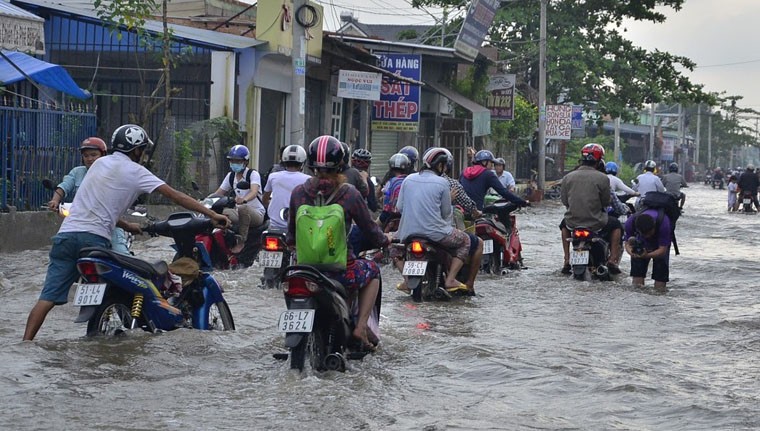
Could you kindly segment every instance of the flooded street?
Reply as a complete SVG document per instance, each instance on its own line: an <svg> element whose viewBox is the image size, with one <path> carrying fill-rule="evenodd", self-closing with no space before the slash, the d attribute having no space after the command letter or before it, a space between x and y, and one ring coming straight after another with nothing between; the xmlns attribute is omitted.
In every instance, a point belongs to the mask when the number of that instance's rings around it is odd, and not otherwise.
<svg viewBox="0 0 760 431"><path fill-rule="evenodd" d="M527 269L504 276L483 276L476 284L478 296L448 303L415 303L392 288L402 277L389 267L383 269L382 341L377 353L360 362L350 362L347 373L299 374L271 356L284 351L282 336L275 330L276 319L285 306L281 291L258 289L259 268L218 272L238 330L224 334L183 329L155 336L138 330L118 339L84 338L85 326L73 322L79 310L69 305L54 308L34 342L21 342L25 321L44 280L48 248L0 256L0 343L0 429L185 430L226 429L293 429L434 430L457 429L697 430L760 429L760 313L758 228L760 217L725 212L726 193L699 184L687 189L686 211L677 224L681 256L671 255L671 278L667 294L654 293L650 278L644 290L630 287L628 255L622 261L623 275L608 283L575 281L558 273L563 261L558 228L563 209L558 201L548 201L517 214ZM152 238L135 244L136 256L151 260L172 258L168 238Z"/></svg>

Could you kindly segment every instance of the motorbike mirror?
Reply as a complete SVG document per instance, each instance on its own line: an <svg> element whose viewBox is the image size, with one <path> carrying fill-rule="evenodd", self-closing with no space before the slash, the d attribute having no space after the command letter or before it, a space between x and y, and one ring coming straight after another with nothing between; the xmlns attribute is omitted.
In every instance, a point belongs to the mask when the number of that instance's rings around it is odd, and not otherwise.
<svg viewBox="0 0 760 431"><path fill-rule="evenodd" d="M55 190L55 186L53 184L51 180L47 179L43 179L42 182L43 187L49 190L53 191Z"/></svg>
<svg viewBox="0 0 760 431"><path fill-rule="evenodd" d="M196 192L200 190L200 188L196 181L191 181L191 186L194 191L196 191Z"/></svg>
<svg viewBox="0 0 760 431"><path fill-rule="evenodd" d="M236 188L242 190L248 190L252 187L250 187L250 183L248 181L242 180L237 183Z"/></svg>

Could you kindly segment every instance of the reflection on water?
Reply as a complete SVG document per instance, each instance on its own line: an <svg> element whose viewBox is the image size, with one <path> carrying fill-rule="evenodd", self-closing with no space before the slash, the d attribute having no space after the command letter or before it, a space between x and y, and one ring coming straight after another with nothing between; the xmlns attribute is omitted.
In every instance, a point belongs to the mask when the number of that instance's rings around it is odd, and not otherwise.
<svg viewBox="0 0 760 431"><path fill-rule="evenodd" d="M47 257L46 249L0 257L0 294L3 300L0 334L2 340L0 429L304 429L490 429L758 429L760 310L755 281L760 267L755 231L760 218L724 212L725 193L698 186L688 189L687 211L677 224L681 256L671 256L671 289L664 295L631 287L627 276L610 283L577 282L560 275L561 251L557 226L563 209L554 201L518 214L527 270L503 277L485 276L477 283L478 297L447 303L415 304L392 288L401 276L385 267L382 318L383 340L378 352L341 373L296 375L270 354L285 351L274 322L284 306L281 292L258 289L259 268L215 273L224 287L239 331L218 333L182 330L156 335L136 331L118 339L85 339L83 326L72 323L78 309L70 306L56 307L33 344L20 342L26 315L40 291ZM146 260L171 258L167 240L158 238L139 242L135 247Z"/></svg>

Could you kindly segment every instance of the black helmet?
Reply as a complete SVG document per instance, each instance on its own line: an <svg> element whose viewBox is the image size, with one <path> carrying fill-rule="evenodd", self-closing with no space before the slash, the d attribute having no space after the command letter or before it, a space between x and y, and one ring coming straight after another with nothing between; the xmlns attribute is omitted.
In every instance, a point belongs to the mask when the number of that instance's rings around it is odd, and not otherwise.
<svg viewBox="0 0 760 431"><path fill-rule="evenodd" d="M356 160L371 161L372 157L372 156L371 152L365 149L361 148L354 150L351 156L351 158Z"/></svg>
<svg viewBox="0 0 760 431"><path fill-rule="evenodd" d="M349 145L347 143L339 141L341 145L343 152L342 164L347 166L349 163L350 156L351 152Z"/></svg>
<svg viewBox="0 0 760 431"><path fill-rule="evenodd" d="M149 138L147 132L140 126L132 124L126 124L117 128L114 132L111 139L111 146L112 150L124 153L128 153L137 148L153 144Z"/></svg>
<svg viewBox="0 0 760 431"><path fill-rule="evenodd" d="M669 164L668 168L669 172L673 173L677 173L679 169L679 167L677 163L673 162Z"/></svg>
<svg viewBox="0 0 760 431"><path fill-rule="evenodd" d="M335 137L327 135L323 135L313 140L308 147L308 163L310 168L315 169L320 168L337 170L343 161L344 155L343 144Z"/></svg>

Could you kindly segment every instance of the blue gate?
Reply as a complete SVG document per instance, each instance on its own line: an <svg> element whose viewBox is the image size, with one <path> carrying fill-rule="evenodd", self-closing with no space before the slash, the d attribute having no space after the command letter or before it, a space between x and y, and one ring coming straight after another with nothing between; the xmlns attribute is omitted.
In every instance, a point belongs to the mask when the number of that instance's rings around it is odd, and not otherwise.
<svg viewBox="0 0 760 431"><path fill-rule="evenodd" d="M7 211L10 205L19 211L42 210L53 194L42 186L42 180L48 178L56 185L73 167L82 164L78 148L82 140L96 134L96 117L95 113L85 111L87 105L81 105L81 110L74 106L65 109L43 102L21 98L14 99L11 106L3 106L0 102L0 136L2 140L0 151L0 168L2 172L0 179L0 211Z"/></svg>

